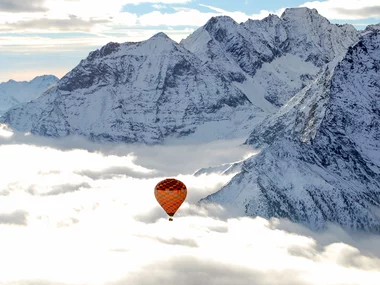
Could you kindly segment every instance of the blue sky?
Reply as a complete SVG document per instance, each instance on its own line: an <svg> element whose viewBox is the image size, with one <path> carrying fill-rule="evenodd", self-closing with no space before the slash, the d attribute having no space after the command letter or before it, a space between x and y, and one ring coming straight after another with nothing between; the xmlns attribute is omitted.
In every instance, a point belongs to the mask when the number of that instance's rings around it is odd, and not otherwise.
<svg viewBox="0 0 380 285"><path fill-rule="evenodd" d="M380 23L380 2L376 0L328 0L311 2L292 0L272 0L268 1L250 0L226 0L222 1L210 0L112 0L103 1L83 0L31 0L27 1L11 0L1 0L0 5L0 83L10 79L19 80L30 80L39 75L46 74L52 74L61 77L68 72L92 51L111 41L120 42L145 40L154 34L161 31L166 33L174 40L179 41L204 24L213 16L224 15L230 16L238 22L243 22L250 18L255 19L262 19L270 13L280 15L286 7L303 7L316 8L322 16L326 17L333 23L349 23L360 29L364 29L366 25Z"/></svg>
<svg viewBox="0 0 380 285"><path fill-rule="evenodd" d="M172 7L186 7L198 10L202 12L209 12L213 10L199 5L204 5L216 7L228 11L239 11L243 12L247 14L258 14L262 10L270 10L274 11L284 7L296 7L306 2L304 1L298 1L294 0L290 1L278 0L265 1L253 0L229 0L225 1L207 0L195 0L190 2L184 3L174 3L169 5L161 4L159 5L166 6L161 10L168 13L173 12ZM136 13L136 14L141 15L152 11L152 3L142 3L139 5L135 5L131 4L123 6L123 10Z"/></svg>

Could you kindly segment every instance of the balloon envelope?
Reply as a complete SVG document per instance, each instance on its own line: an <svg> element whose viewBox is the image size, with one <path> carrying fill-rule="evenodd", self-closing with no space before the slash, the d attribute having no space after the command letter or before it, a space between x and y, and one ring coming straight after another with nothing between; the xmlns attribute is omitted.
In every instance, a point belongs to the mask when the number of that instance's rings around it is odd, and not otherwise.
<svg viewBox="0 0 380 285"><path fill-rule="evenodd" d="M169 178L159 182L155 187L154 192L156 198L158 202L168 215L171 217L174 215L186 198L187 194L187 189L184 183L176 179Z"/></svg>

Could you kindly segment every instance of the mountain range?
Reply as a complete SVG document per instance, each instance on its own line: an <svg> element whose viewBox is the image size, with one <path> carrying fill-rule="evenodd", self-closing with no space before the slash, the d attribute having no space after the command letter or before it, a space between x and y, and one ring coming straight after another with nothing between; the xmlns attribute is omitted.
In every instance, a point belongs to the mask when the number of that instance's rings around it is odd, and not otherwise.
<svg viewBox="0 0 380 285"><path fill-rule="evenodd" d="M11 109L0 118L0 122L5 123L17 130L44 136L59 137L78 135L97 141L155 144L181 138L193 139L198 142L234 137L248 137L245 143L259 152L244 161L200 170L195 175L217 172L223 174L238 172L228 184L217 192L201 200L201 203L219 203L243 215L287 218L317 230L323 228L329 222L340 224L345 228L365 230L380 233L380 100L380 36L379 25L373 25L362 31L357 31L352 25L333 25L314 9L289 8L280 17L271 15L261 20L250 20L239 24L227 16L215 17L178 44L161 32L143 42L111 43L93 52L40 97Z"/></svg>
<svg viewBox="0 0 380 285"><path fill-rule="evenodd" d="M325 64L343 57L347 48L358 40L359 34L352 25L333 25L313 8L286 9L281 17L271 15L260 21L249 21L239 24L229 17L224 16L211 18L208 22L179 44L173 41L162 32L145 41L136 43L110 43L98 50L92 52L50 90L36 100L15 108L3 115L1 121L18 130L44 136L61 137L71 135L82 135L96 141L109 141L152 144L163 143L166 139L192 136L199 140L233 137L247 137L253 126L269 114L273 113L300 90L315 79Z"/></svg>

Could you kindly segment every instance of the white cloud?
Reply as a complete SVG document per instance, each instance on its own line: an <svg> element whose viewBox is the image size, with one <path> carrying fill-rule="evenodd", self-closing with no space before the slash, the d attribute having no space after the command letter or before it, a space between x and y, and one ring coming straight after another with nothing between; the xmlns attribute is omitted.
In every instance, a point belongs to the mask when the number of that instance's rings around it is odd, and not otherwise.
<svg viewBox="0 0 380 285"><path fill-rule="evenodd" d="M161 8L166 7L162 3L186 3L191 1L145 1L151 3L161 3L151 5L157 10L140 16L127 12L120 12L122 8L127 2L122 0L108 1L95 1L87 0L75 1L53 0L47 0L46 5L49 10L45 13L3 13L0 21L3 25L2 31L10 30L15 31L35 31L42 32L51 30L60 31L68 30L102 32L122 28L151 27L163 25L166 26L199 26L204 25L212 16L226 15L230 16L239 22L245 21L250 18L255 19L261 19L268 15L270 11L263 10L258 14L248 15L243 12L231 12L211 6L201 4L199 5L208 8L212 11L205 13L195 9L184 7L174 7L175 13L164 13L159 11ZM271 12L273 13L280 14L282 10Z"/></svg>
<svg viewBox="0 0 380 285"><path fill-rule="evenodd" d="M275 14L279 16L281 15L284 10L285 9L280 9L276 11L261 10L259 14L247 14L243 12L239 11L235 11L233 12L224 10L217 7L201 4L200 5L200 6L208 8L218 13L218 15L225 15L229 16L234 19L238 23L247 21L249 19L262 19L266 17L270 14Z"/></svg>
<svg viewBox="0 0 380 285"><path fill-rule="evenodd" d="M118 14L123 5L125 1L123 0L96 1L86 0L75 1L55 0L46 0L47 2L46 6L49 8L49 16L52 18L64 18L68 15L74 15L86 19L102 19L114 16Z"/></svg>
<svg viewBox="0 0 380 285"><path fill-rule="evenodd" d="M124 5L129 4L137 5L143 3L162 3L166 4L173 3L178 3L182 4L190 2L185 0L149 1L136 1L118 0L100 1L84 0L76 1L53 0L45 0L45 6L47 11L36 13L0 13L1 16L0 23L25 30L27 29L27 25L20 27L20 23L34 23L39 21L55 23L52 21L57 21L57 22L70 20L70 17L75 17L82 23L77 23L78 30L82 30L83 23L100 23L106 21L112 21L114 25L118 25L121 18L124 18L123 23L132 26L136 25L136 15L128 12L121 12ZM64 29L65 25L61 24L61 29ZM49 26L45 25L45 29Z"/></svg>
<svg viewBox="0 0 380 285"><path fill-rule="evenodd" d="M11 213L4 213L0 214L0 224L22 225L26 225L27 213L28 212L18 210Z"/></svg>
<svg viewBox="0 0 380 285"><path fill-rule="evenodd" d="M168 7L165 5L157 4L153 4L152 7L156 9L164 9Z"/></svg>
<svg viewBox="0 0 380 285"><path fill-rule="evenodd" d="M211 175L192 176L195 169L238 160L247 155L251 150L239 147L238 141L222 141L199 145L138 146L134 145L100 145L78 138L56 139L27 136L16 132L10 136L8 130L5 136L0 136L0 234L1 238L0 249L0 283L5 285L38 284L101 284L108 285L131 284L195 284L275 284L372 284L380 278L380 237L372 235L348 233L333 224L323 232L314 233L300 225L284 220L240 217L218 205L197 205L199 199L217 190L230 180L231 176ZM164 177L175 177L187 184L188 196L171 223L155 199L153 193L154 186ZM6 129L1 127L0 134L4 134Z"/></svg>
<svg viewBox="0 0 380 285"><path fill-rule="evenodd" d="M83 20L73 15L69 15L67 18L63 19L45 18L28 20L24 20L12 23L6 23L2 29L4 31L11 31L15 30L17 31L21 30L34 31L75 31L73 32L82 31L88 31L95 30L96 26L100 24L105 24L110 21L106 19L94 20Z"/></svg>
<svg viewBox="0 0 380 285"><path fill-rule="evenodd" d="M12 130L5 125L4 124L0 124L0 137L8 138L12 136L14 134Z"/></svg>
<svg viewBox="0 0 380 285"><path fill-rule="evenodd" d="M348 1L340 0L329 0L325 1L320 1L306 2L300 6L303 7L313 8L317 9L320 14L330 19L349 20L356 20L365 19L371 17L375 17L380 18L380 5L378 0L352 0Z"/></svg>
<svg viewBox="0 0 380 285"><path fill-rule="evenodd" d="M138 18L138 21L141 25L146 26L167 25L170 26L201 26L205 24L212 17L218 16L225 15L229 16L239 23L247 21L249 19L261 19L267 16L271 13L274 14L281 15L284 9L281 9L277 11L271 11L263 10L258 14L253 14L249 15L239 11L233 12L227 11L216 7L200 4L200 6L208 8L214 12L202 12L196 9L189 8L185 7L178 7L172 8L177 12L173 13L163 13L159 11L154 11L143 15Z"/></svg>
<svg viewBox="0 0 380 285"><path fill-rule="evenodd" d="M143 15L138 18L138 22L143 26L156 26L160 25L177 26L200 26L205 24L211 17L217 15L214 13L203 13L198 10L186 8L187 9L177 9L176 13L163 13L159 11L154 11Z"/></svg>
<svg viewBox="0 0 380 285"><path fill-rule="evenodd" d="M10 12L14 13L25 12L32 12L30 13L37 12L43 12L47 10L44 6L44 0L31 0L27 1L7 0L2 0L0 3L0 11Z"/></svg>

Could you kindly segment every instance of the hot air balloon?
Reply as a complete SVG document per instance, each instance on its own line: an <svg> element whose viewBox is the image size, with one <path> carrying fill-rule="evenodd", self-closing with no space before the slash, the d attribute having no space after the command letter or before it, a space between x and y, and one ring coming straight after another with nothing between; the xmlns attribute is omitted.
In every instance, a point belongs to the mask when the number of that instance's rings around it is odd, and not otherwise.
<svg viewBox="0 0 380 285"><path fill-rule="evenodd" d="M169 221L173 220L172 218L186 198L187 194L187 189L184 183L178 180L172 178L168 178L161 181L155 186L154 193L156 198L158 202L168 215L170 216Z"/></svg>

